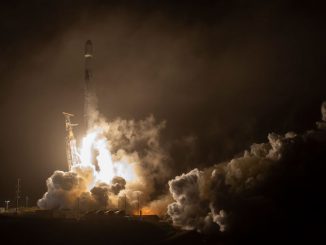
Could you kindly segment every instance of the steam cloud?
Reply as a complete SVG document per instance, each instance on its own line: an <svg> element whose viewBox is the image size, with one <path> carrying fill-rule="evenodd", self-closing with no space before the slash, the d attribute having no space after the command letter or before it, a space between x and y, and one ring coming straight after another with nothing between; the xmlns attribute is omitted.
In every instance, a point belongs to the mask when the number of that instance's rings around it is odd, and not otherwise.
<svg viewBox="0 0 326 245"><path fill-rule="evenodd" d="M283 135L272 133L268 135L268 143L254 144L241 156L228 161L200 171L196 169L176 177L169 181L169 189L175 201L168 206L168 213L171 217L174 225L187 229L195 229L199 231L210 232L215 225L221 232L231 230L244 230L258 227L262 224L273 223L275 227L280 226L289 221L283 217L289 217L299 224L303 221L312 220L320 214L319 203L322 198L323 189L322 178L326 157L325 153L326 145L326 102L324 102L321 109L322 115L322 121L317 123L318 129L308 131L302 134L290 132Z"/></svg>

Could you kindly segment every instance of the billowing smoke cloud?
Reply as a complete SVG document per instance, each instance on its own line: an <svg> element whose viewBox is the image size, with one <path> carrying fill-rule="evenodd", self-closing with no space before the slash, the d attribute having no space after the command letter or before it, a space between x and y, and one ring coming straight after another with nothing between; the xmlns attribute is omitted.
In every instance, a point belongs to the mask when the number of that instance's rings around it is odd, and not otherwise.
<svg viewBox="0 0 326 245"><path fill-rule="evenodd" d="M268 135L268 143L254 144L241 156L228 161L203 170L195 169L185 174L180 175L169 181L169 189L175 201L168 206L168 213L171 217L174 224L185 229L196 229L200 231L210 231L214 226L221 231L236 230L241 231L259 227L263 224L273 224L274 228L281 227L291 220L292 224L297 222L299 224L313 222L322 212L320 203L323 193L322 182L326 157L325 151L326 147L326 133L325 129L326 115L326 102L322 106L322 121L317 123L319 129L308 131L302 134L297 134L290 132L283 135L272 133Z"/></svg>
<svg viewBox="0 0 326 245"><path fill-rule="evenodd" d="M171 172L167 165L169 158L167 153L160 144L160 132L165 126L165 122L157 123L154 117L150 116L143 120L138 121L117 119L108 123L104 118L100 116L98 111L92 111L92 116L93 120L87 136L83 141L83 147L90 149L95 149L95 151L88 151L82 150L81 157L81 164L77 164L68 172L56 171L47 181L48 190L38 202L39 207L46 209L61 208L74 208L78 205L79 209L90 209L111 207L112 208L117 208L121 198L126 198L128 203L128 209L132 212L136 211L139 199L141 207L148 212L161 214L166 210L166 206L171 200L165 193L164 187L171 176ZM89 153L95 155L92 164L87 164L90 159ZM154 201L153 205L150 201Z"/></svg>
<svg viewBox="0 0 326 245"><path fill-rule="evenodd" d="M93 201L92 194L87 190L92 186L94 181L95 181L94 174L95 169L91 167L78 168L74 167L71 172L55 171L53 174L47 181L47 185L48 191L44 194L43 198L38 201L38 206L45 209L53 209L57 208L61 209L66 208L73 208L77 207L77 198L81 197L85 198L89 201Z"/></svg>
<svg viewBox="0 0 326 245"><path fill-rule="evenodd" d="M103 208L110 205L109 199L109 195L118 195L120 191L124 189L126 181L121 177L115 177L112 181L111 185L99 182L94 184L96 173L95 167L82 167L78 166L73 168L70 172L56 171L54 173L47 181L47 186L48 190L43 197L38 202L39 207L46 209L72 209L79 208L85 210L97 208Z"/></svg>
<svg viewBox="0 0 326 245"><path fill-rule="evenodd" d="M117 176L113 178L111 187L110 188L111 192L115 194L115 195L119 194L120 191L124 189L125 189L126 182L124 178Z"/></svg>
<svg viewBox="0 0 326 245"><path fill-rule="evenodd" d="M99 205L99 206L103 208L103 207L106 208L109 203L109 194L110 188L107 184L103 183L97 185L91 189L91 193L94 198Z"/></svg>

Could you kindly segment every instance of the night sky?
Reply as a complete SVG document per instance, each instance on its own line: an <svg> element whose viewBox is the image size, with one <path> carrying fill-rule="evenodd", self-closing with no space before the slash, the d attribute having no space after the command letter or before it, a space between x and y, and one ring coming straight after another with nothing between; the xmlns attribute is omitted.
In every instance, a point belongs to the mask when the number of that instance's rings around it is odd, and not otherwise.
<svg viewBox="0 0 326 245"><path fill-rule="evenodd" d="M288 131L300 132L314 127L314 122L320 119L320 104L326 97L324 8L315 1L244 1L237 0L197 1L111 1L97 1L14 1L0 4L1 55L0 60L1 81L0 86L0 157L0 201L14 199L16 179L21 178L23 196L28 195L34 203L46 191L45 180L57 169L66 170L65 134L63 110L75 114L74 122L81 123L83 119L83 52L85 41L91 39L94 45L94 77L101 113L109 120L119 117L129 119L142 119L152 113L158 121L167 120L162 140L174 160L175 175L199 167L206 167L232 157L245 149L254 142L263 142L269 132L284 133ZM193 145L190 152L177 144L190 138ZM82 124L76 131L76 137L80 138L84 132Z"/></svg>

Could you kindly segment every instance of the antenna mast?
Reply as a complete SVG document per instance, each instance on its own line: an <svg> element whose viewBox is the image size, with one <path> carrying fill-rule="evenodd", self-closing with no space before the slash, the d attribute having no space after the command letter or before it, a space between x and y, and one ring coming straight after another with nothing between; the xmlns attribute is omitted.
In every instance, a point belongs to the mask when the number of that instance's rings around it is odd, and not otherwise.
<svg viewBox="0 0 326 245"><path fill-rule="evenodd" d="M18 212L19 201L20 197L21 186L20 185L20 180L18 177L17 181L16 192L16 212Z"/></svg>

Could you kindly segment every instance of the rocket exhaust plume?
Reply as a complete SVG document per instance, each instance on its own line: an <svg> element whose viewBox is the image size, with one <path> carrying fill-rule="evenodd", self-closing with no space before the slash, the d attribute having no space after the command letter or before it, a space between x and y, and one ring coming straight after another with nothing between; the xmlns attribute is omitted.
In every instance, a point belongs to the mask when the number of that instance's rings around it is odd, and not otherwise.
<svg viewBox="0 0 326 245"><path fill-rule="evenodd" d="M156 186L163 186L170 177L169 173L169 169L165 164L168 158L167 154L160 145L160 133L166 124L156 122L152 116L142 120L138 121L130 120L130 121L118 119L108 123L103 118L99 120L101 123L95 124L89 129L87 134L82 140L81 145L76 149L80 158L80 163L72 165L70 171L55 171L51 177L47 179L47 191L44 195L38 202L39 207L45 209L67 208L72 209L77 208L77 202L80 210L88 210L100 208L117 208L120 200L126 200L128 212L132 213L138 209L138 199L142 200L140 209L151 210L159 215L167 207L156 201L152 203L153 199L153 194L157 193ZM94 153L93 148L97 153L96 157L92 157ZM166 197L163 202L170 202Z"/></svg>
<svg viewBox="0 0 326 245"><path fill-rule="evenodd" d="M87 131L79 145L74 137L73 127L78 125L71 122L72 114L64 113L66 125L66 139L68 168L67 172L56 170L46 183L48 190L38 202L39 207L45 209L68 208L72 209L77 207L82 210L87 210L101 208L117 208L121 199L125 200L130 214L140 208L144 208L148 212L154 209L159 213L167 206L158 201L151 203L153 194L157 193L156 186L163 186L170 177L168 167L163 164L168 157L165 151L160 145L160 132L165 126L165 122L157 123L152 115L141 121L117 119L108 123L97 110L97 101L92 79L91 60L93 56L92 48L92 42L87 40L84 54L85 62L85 97L84 114ZM164 203L171 200L165 197ZM141 207L138 208L139 200L141 200Z"/></svg>

